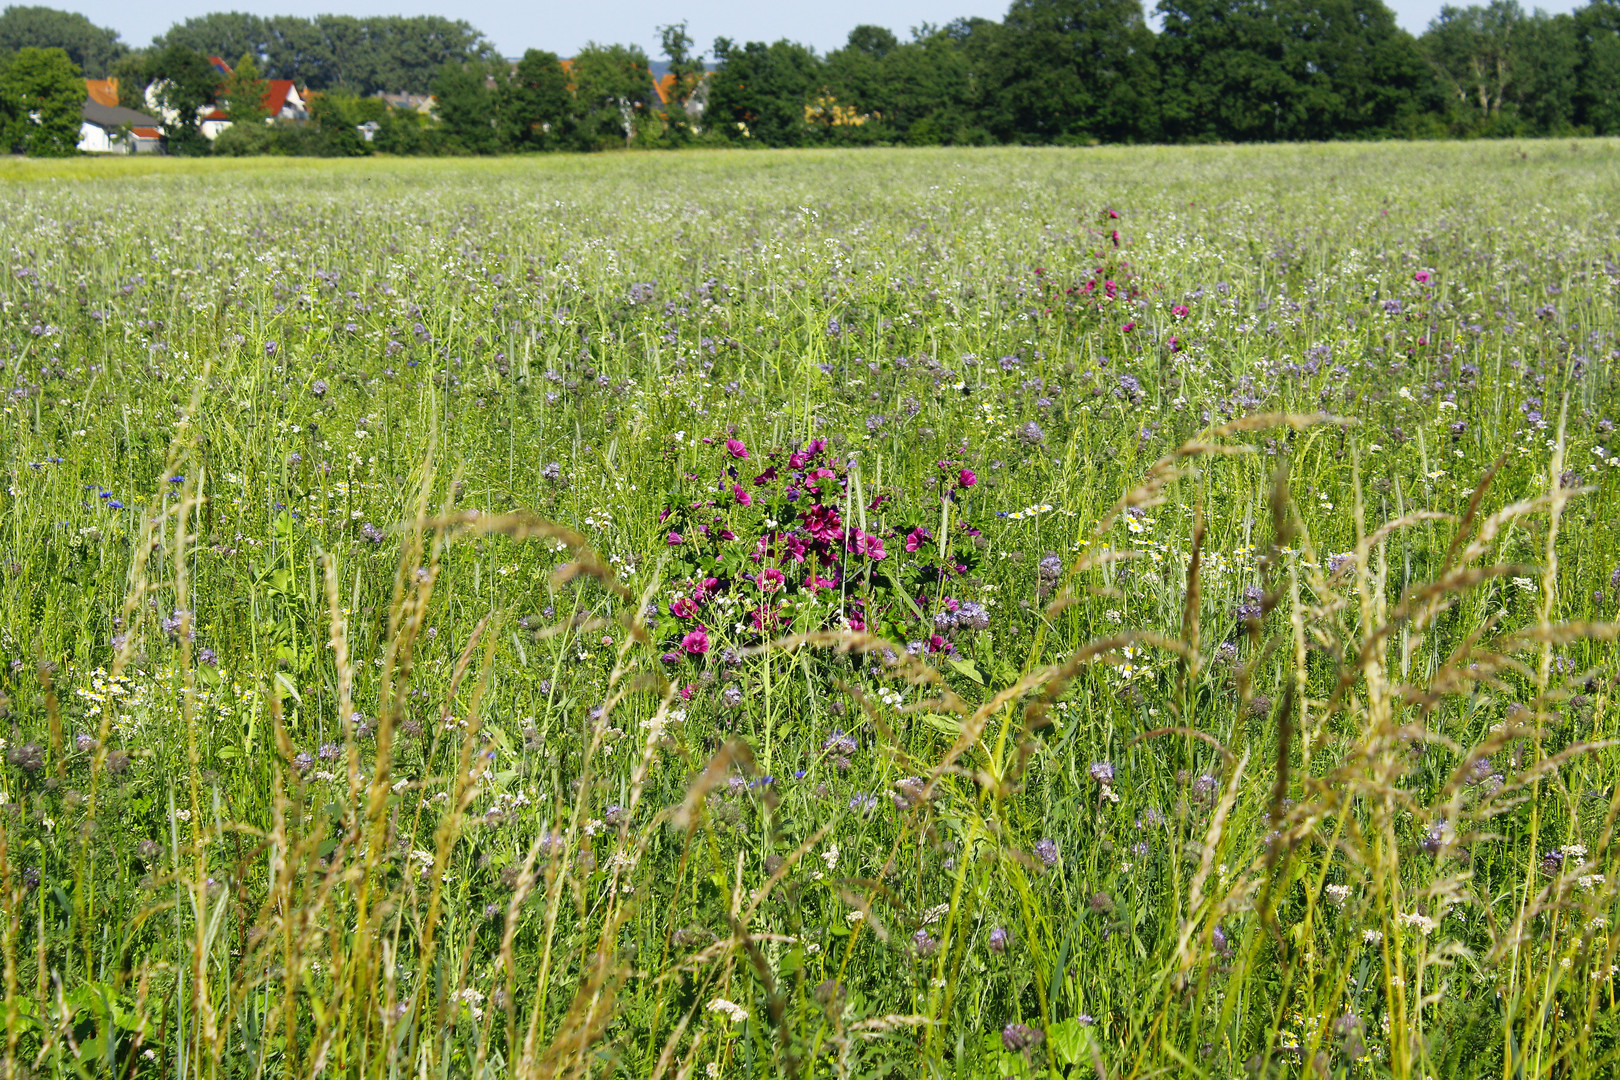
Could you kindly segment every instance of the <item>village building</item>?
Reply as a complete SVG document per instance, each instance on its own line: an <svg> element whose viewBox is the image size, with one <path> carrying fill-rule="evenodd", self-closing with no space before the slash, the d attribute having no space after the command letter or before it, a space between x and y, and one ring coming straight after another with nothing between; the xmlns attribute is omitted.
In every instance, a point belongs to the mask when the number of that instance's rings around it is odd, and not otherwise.
<svg viewBox="0 0 1620 1080"><path fill-rule="evenodd" d="M86 79L86 99L81 110L80 138L77 147L82 153L155 153L161 151L163 138L162 121L155 117L119 105L118 79Z"/></svg>

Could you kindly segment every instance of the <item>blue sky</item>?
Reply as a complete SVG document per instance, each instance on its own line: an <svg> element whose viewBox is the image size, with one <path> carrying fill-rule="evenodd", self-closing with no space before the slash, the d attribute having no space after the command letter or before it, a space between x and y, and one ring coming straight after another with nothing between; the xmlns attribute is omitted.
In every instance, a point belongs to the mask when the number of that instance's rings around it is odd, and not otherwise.
<svg viewBox="0 0 1620 1080"><path fill-rule="evenodd" d="M442 14L467 20L493 40L505 55L516 55L533 46L568 56L587 41L639 43L656 59L658 25L685 17L692 37L706 52L717 34L740 41L791 38L823 51L841 46L850 28L865 22L888 27L904 39L913 27L926 22L943 23L960 16L1002 17L1009 0L823 0L819 3L736 3L729 0L689 0L676 6L665 0L612 0L570 4L516 0L259 0L147 0L139 4L122 0L58 0L54 5L82 12L97 24L118 30L126 43L141 47L176 21L217 10L249 10L264 14ZM1395 0L1392 5L1402 26L1419 33L1440 9L1442 0ZM1572 11L1576 0L1557 0L1541 5L1550 11Z"/></svg>

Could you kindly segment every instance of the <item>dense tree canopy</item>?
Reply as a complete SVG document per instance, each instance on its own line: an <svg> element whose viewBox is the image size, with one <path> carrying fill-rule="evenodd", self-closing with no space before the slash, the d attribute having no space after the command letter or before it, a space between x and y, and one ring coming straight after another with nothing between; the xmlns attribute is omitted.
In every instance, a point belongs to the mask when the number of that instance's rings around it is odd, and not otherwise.
<svg viewBox="0 0 1620 1080"><path fill-rule="evenodd" d="M234 12L204 15L176 25L155 41L155 48L180 45L207 56L235 57L249 52L258 58L264 77L291 79L315 89L339 88L363 95L385 92L427 93L442 65L463 61L494 59L495 51L472 26L462 21L435 16L386 16L364 17L323 15L308 19L291 16L264 17Z"/></svg>
<svg viewBox="0 0 1620 1080"><path fill-rule="evenodd" d="M170 45L150 55L143 73L158 106L168 114L166 128L171 149L183 155L207 152L207 144L200 130L201 115L216 101L223 81L220 73L203 55L179 45Z"/></svg>
<svg viewBox="0 0 1620 1080"><path fill-rule="evenodd" d="M571 61L569 71L573 89L576 137L582 149L604 149L632 144L645 130L656 100L648 58L638 46L588 44Z"/></svg>
<svg viewBox="0 0 1620 1080"><path fill-rule="evenodd" d="M496 105L501 138L504 145L514 149L527 150L551 149L564 145L569 136L573 101L567 72L556 54L531 48L514 66L510 78L506 80Z"/></svg>
<svg viewBox="0 0 1620 1080"><path fill-rule="evenodd" d="M26 47L0 60L0 141L9 153L19 151L32 156L61 156L74 153L80 130L80 108L85 98L81 70L62 49Z"/></svg>
<svg viewBox="0 0 1620 1080"><path fill-rule="evenodd" d="M0 15L0 55L7 55L24 48L61 48L88 78L105 78L113 64L128 52L115 31L96 26L84 15L38 6L9 6Z"/></svg>

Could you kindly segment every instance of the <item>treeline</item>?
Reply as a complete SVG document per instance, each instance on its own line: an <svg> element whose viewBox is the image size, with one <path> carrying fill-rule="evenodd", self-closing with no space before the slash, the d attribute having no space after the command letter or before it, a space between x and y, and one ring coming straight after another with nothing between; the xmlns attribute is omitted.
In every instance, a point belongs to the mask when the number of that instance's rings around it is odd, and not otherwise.
<svg viewBox="0 0 1620 1080"><path fill-rule="evenodd" d="M1421 37L1402 31L1383 0L1159 0L1160 31L1149 28L1140 0L1014 0L1004 20L968 19L917 30L907 42L878 26L857 26L843 47L822 56L798 43L715 41L709 77L671 96L685 105L657 110L630 67L646 62L637 50L612 50L626 64L620 84L584 76L606 50L586 49L569 75L559 74L546 54L530 53L515 73L459 64L434 83L446 141L478 152L546 146L610 146L615 113L623 123L622 144L909 145L1065 144L1620 134L1620 0L1595 0L1572 14L1527 13L1513 0L1444 9ZM572 86L526 124L517 87ZM665 53L672 69L693 71L689 40L665 27ZM544 126L548 139L502 140L501 132L527 133Z"/></svg>
<svg viewBox="0 0 1620 1080"><path fill-rule="evenodd" d="M822 57L793 43L717 43L703 121L723 138L781 145L879 142L1084 144L1094 142L1181 142L1620 133L1620 2L1597 0L1569 15L1528 14L1512 0L1462 8L1448 6L1419 38L1400 29L1383 0L1159 0L1160 32L1150 30L1138 0L1014 0L1004 20L965 19L921 31L905 43L878 27L857 27L844 47Z"/></svg>
<svg viewBox="0 0 1620 1080"><path fill-rule="evenodd" d="M436 16L385 16L357 17L336 15L263 17L235 12L204 15L176 24L144 50L127 48L115 31L98 27L83 15L42 7L11 6L0 15L0 55L28 47L63 49L88 78L120 77L120 82L141 80L152 59L173 47L233 61L244 54L253 56L264 78L287 79L316 90L339 89L364 96L385 92L426 94L438 70L448 62L499 58L495 47L467 22Z"/></svg>
<svg viewBox="0 0 1620 1080"><path fill-rule="evenodd" d="M218 150L247 153L468 153L702 145L1049 144L1620 134L1620 0L1594 0L1570 14L1528 13L1513 0L1444 9L1421 36L1402 31L1383 0L1157 0L1158 32L1149 26L1140 0L1014 0L1003 20L966 19L918 28L907 41L878 26L857 26L844 46L823 55L797 43L716 41L704 58L680 24L662 28L664 80L656 89L649 59L637 46L591 45L567 60L537 49L506 61L468 24L437 18L267 18L238 14L208 15L176 25L144 52L132 52L87 20L42 8L9 8L0 19L0 50L58 45L89 74L117 74L124 103L138 108L146 85L162 84L170 106L206 104L224 91L205 57L243 58L255 78L288 78L313 91L309 122L223 136ZM431 110L394 108L373 95L383 91L433 94ZM170 132L174 149L205 150L195 132Z"/></svg>

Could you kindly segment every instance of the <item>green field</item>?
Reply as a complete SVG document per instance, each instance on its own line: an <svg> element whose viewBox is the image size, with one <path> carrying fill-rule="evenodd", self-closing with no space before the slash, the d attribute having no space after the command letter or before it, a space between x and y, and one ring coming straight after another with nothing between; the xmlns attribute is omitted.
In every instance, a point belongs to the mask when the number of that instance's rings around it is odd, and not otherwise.
<svg viewBox="0 0 1620 1080"><path fill-rule="evenodd" d="M0 851L6 1080L16 1077L1608 1077L1620 1069L1616 982L1620 438L1620 141L1157 149L697 153L471 161L3 161L1 600Z"/></svg>

